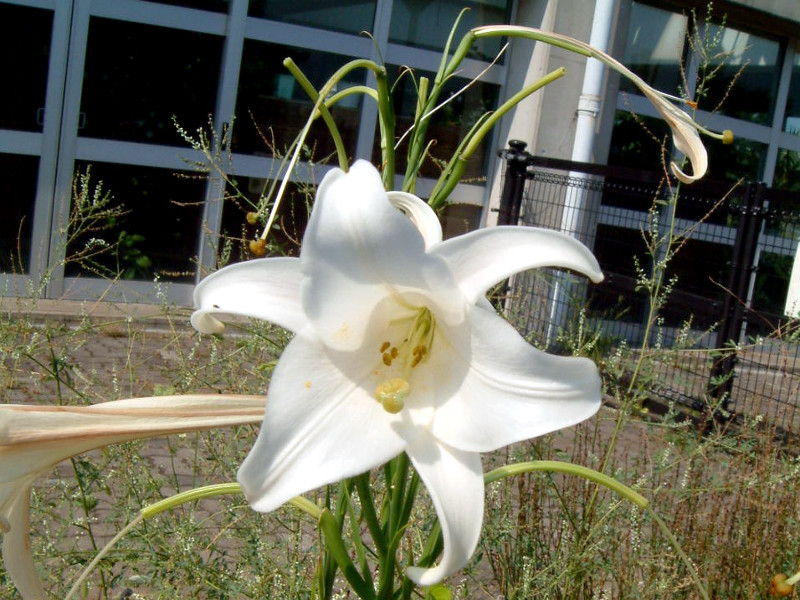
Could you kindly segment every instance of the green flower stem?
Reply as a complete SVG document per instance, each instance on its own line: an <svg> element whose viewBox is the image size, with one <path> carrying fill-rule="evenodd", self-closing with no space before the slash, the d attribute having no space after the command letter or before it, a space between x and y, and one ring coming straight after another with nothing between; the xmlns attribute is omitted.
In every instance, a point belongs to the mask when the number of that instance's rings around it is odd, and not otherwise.
<svg viewBox="0 0 800 600"><path fill-rule="evenodd" d="M97 553L93 559L87 566L72 586L65 597L65 600L70 600L78 591L85 581L94 570L99 563L117 543L120 540L125 536L145 518L141 512L121 530Z"/></svg>
<svg viewBox="0 0 800 600"><path fill-rule="evenodd" d="M666 524L655 512L649 505L645 508L657 524L670 543L677 552L689 572L694 583L704 600L710 600L704 584L700 579L699 575L695 566L689 557L685 553L677 539Z"/></svg>
<svg viewBox="0 0 800 600"><path fill-rule="evenodd" d="M462 154L464 160L468 160L478 147L488 133L500 118L502 118L507 112L521 101L530 95L543 87L564 76L566 72L565 67L559 67L532 84L524 88L515 94L490 115L486 122L482 124L480 128L470 139Z"/></svg>
<svg viewBox="0 0 800 600"><path fill-rule="evenodd" d="M319 114L327 126L333 139L335 145L340 167L344 171L348 168L348 159L346 150L341 135L325 102L318 102L320 96L315 88L302 71L291 58L286 58L283 63L318 108Z"/></svg>
<svg viewBox="0 0 800 600"><path fill-rule="evenodd" d="M144 519L149 519L156 515L174 508L184 503L220 495L233 494L241 493L241 486L237 483L227 483L223 484L215 484L192 489L171 496L141 509L140 513Z"/></svg>
<svg viewBox="0 0 800 600"><path fill-rule="evenodd" d="M420 167L424 159L426 152L426 148L422 140L416 135L412 135L409 145L406 170L403 183L403 191L414 193L419 172ZM429 86L429 79L425 77L420 77L417 93L418 93L414 122L412 126L412 132L418 131L421 126L421 122L426 115Z"/></svg>
<svg viewBox="0 0 800 600"><path fill-rule="evenodd" d="M514 475L530 472L541 471L558 472L578 476L608 488L641 508L646 508L650 505L645 498L634 490L611 477L595 470L582 466L560 461L540 460L542 461L531 461L506 465L493 470L484 475L484 480L486 484Z"/></svg>
<svg viewBox="0 0 800 600"><path fill-rule="evenodd" d="M679 542L666 524L651 507L648 500L634 490L601 472L585 467L566 462L541 460L525 462L508 465L492 470L484 475L484 482L488 484L506 477L527 472L543 471L556 472L578 476L603 486L648 512L680 557L690 574L699 592L705 600L709 600L707 592L690 558L686 555Z"/></svg>
<svg viewBox="0 0 800 600"><path fill-rule="evenodd" d="M457 155L451 162L439 178L430 197L429 203L434 210L442 205L463 176L467 161L479 147L481 143L497 122L521 101L533 93L563 76L567 70L562 67L553 71L515 94L495 111L485 116L464 140L462 149L457 150Z"/></svg>
<svg viewBox="0 0 800 600"><path fill-rule="evenodd" d="M152 504L141 509L138 515L133 519L106 544L84 570L66 595L65 600L72 598L97 565L119 541L141 522L180 505L184 503L221 495L242 493L239 483L227 483L225 484L216 484L193 489L175 495ZM288 502L319 520L321 509L307 499L300 497L296 497Z"/></svg>
<svg viewBox="0 0 800 600"><path fill-rule="evenodd" d="M290 174L293 170L299 158L300 153L311 126L315 119L320 108L337 83L353 70L360 68L364 68L374 72L378 83L379 113L382 105L388 103L388 87L386 92L387 100L381 100L381 80L385 82L387 78L385 68L367 59L357 59L347 63L338 69L328 80L319 92L313 108L299 136L290 161L282 179L264 229L260 237L265 240L277 215L278 208L290 178ZM392 126L392 136L394 130Z"/></svg>
<svg viewBox="0 0 800 600"><path fill-rule="evenodd" d="M380 66L379 70L373 70L376 80L376 88L379 117L379 126L380 130L383 174L383 182L386 189L394 189L395 165L395 158L394 141L396 122L388 81L386 69Z"/></svg>
<svg viewBox="0 0 800 600"><path fill-rule="evenodd" d="M394 580L396 561L396 554L404 525L401 521L403 511L403 501L405 497L406 482L409 468L409 460L406 453L402 453L391 461L391 479L387 479L388 493L388 510L385 514L384 525L384 540L388 540L387 551L384 557L380 562L380 577L377 600L388 600L393 597L394 589Z"/></svg>
<svg viewBox="0 0 800 600"><path fill-rule="evenodd" d="M791 586L793 586L799 582L800 580L800 572L799 572L786 579L785 583Z"/></svg>
<svg viewBox="0 0 800 600"><path fill-rule="evenodd" d="M242 493L241 486L237 483L226 483L224 484L215 484L192 489L169 497L141 509L140 513L144 519L148 519L156 515L176 507L184 503L216 496ZM303 511L318 521L322 509L309 500L300 495L288 501L289 504Z"/></svg>
<svg viewBox="0 0 800 600"><path fill-rule="evenodd" d="M362 94L370 97L377 102L378 98L376 90L367 86L361 85L355 85L339 91L325 100L325 106L329 108L331 107L344 98L351 95Z"/></svg>
<svg viewBox="0 0 800 600"><path fill-rule="evenodd" d="M360 523L353 504L350 492L348 490L347 495L347 513L349 520L351 538L355 546L359 565L366 583L371 589L374 589L374 584L372 579L369 565L367 561L366 549L360 529Z"/></svg>
<svg viewBox="0 0 800 600"><path fill-rule="evenodd" d="M333 557L345 578L355 593L364 600L374 600L375 596L374 590L362 577L351 560L341 537L339 523L328 508L324 508L321 512L319 523L327 549Z"/></svg>
<svg viewBox="0 0 800 600"><path fill-rule="evenodd" d="M361 508L361 514L366 523L376 549L379 559L383 560L387 551L387 545L375 510L369 472L367 472L354 478L355 486L360 500Z"/></svg>

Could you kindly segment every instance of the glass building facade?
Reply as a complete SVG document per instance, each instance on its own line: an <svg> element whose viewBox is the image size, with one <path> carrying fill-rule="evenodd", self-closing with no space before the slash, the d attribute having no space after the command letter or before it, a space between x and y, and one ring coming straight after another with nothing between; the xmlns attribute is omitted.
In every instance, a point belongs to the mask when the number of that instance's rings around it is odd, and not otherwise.
<svg viewBox="0 0 800 600"><path fill-rule="evenodd" d="M0 94L0 274L4 295L25 295L35 289L50 297L152 301L159 291L175 302L190 302L193 284L218 263L220 233L243 243L257 233L246 228L246 205L221 200L232 184L247 197L257 198L310 113L312 103L281 63L290 56L318 87L339 67L356 56L385 62L393 79L407 66L419 75L436 71L446 36L462 8L469 7L458 34L473 26L508 21L512 0L425 0L170 0L0 0L0 74L11 93ZM479 111L497 106L506 72L501 60L431 124L431 132L442 139L432 154L446 160ZM350 158L371 158L378 146L376 107L355 96L332 109ZM204 159L180 136L176 123L192 138L200 129L230 132L222 149L225 174L199 174L194 164ZM311 129L305 166L299 169L293 190L319 180L327 167L321 165L334 148L322 122ZM476 45L451 91L485 70L501 47L497 39ZM394 89L399 131L414 118L413 80L405 76ZM84 197L82 226L76 229L75 181L89 170L98 197ZM465 184L458 189L458 200L480 207L485 201L485 185ZM305 217L290 210L283 222L288 246L301 236ZM474 175L486 173L493 156L488 141L480 157L472 160ZM107 191L123 210L103 213L100 199ZM369 84L363 71L341 85ZM123 280L109 283L111 272Z"/></svg>

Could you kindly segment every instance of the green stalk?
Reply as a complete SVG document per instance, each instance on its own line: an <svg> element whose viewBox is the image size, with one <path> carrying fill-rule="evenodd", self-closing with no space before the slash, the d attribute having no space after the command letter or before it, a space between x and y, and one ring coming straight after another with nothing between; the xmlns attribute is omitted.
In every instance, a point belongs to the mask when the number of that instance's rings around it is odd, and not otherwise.
<svg viewBox="0 0 800 600"><path fill-rule="evenodd" d="M321 512L319 523L327 549L333 558L350 586L359 597L365 600L374 600L375 596L374 589L363 579L350 558L340 534L339 522L326 507Z"/></svg>
<svg viewBox="0 0 800 600"><path fill-rule="evenodd" d="M580 465L559 461L540 460L517 463L500 467L489 472L484 475L484 482L488 484L503 478L528 472L544 471L561 473L578 476L603 486L611 490L641 508L647 508L649 504L646 498L631 488L621 483L615 479L598 471Z"/></svg>
<svg viewBox="0 0 800 600"><path fill-rule="evenodd" d="M578 476L603 486L648 512L672 545L689 571L694 583L703 598L709 600L707 592L693 564L670 529L654 510L646 498L631 488L601 472L575 464L558 461L541 460L525 462L508 465L492 470L484 475L484 482L488 484L506 477L527 472L543 471L556 472Z"/></svg>
<svg viewBox="0 0 800 600"><path fill-rule="evenodd" d="M455 157L451 161L440 177L429 200L431 207L435 209L442 205L458 183L463 175L467 162L496 123L521 101L533 93L563 76L567 72L564 68L560 67L516 93L495 111L486 115L468 135L462 143L463 149L459 148Z"/></svg>
<svg viewBox="0 0 800 600"><path fill-rule="evenodd" d="M385 538L389 543L384 560L380 561L380 578L377 599L382 600L391 600L394 590L394 574L396 563L396 554L398 545L401 538L400 516L402 515L402 508L409 465L409 460L406 453L402 453L390 462L395 466L391 471L392 478L387 481L389 500L389 505L385 520Z"/></svg>
<svg viewBox="0 0 800 600"><path fill-rule="evenodd" d="M286 187L290 178L290 174L298 161L301 149L313 122L316 118L324 99L329 95L336 84L354 69L364 68L374 72L379 83L379 110L381 105L380 96L380 91L381 72L385 80L386 74L385 69L372 61L364 59L357 59L347 63L338 69L328 80L319 92L318 96L310 115L297 139L297 142L275 198L275 201L268 217L264 230L260 237L265 240L277 215L278 208Z"/></svg>
<svg viewBox="0 0 800 600"><path fill-rule="evenodd" d="M316 109L329 129L335 145L340 167L343 171L348 168L348 158L341 135L329 111L324 98L322 103L319 102L320 95L302 71L291 58L286 58L283 63L284 65L296 79L307 94L317 107Z"/></svg>
<svg viewBox="0 0 800 600"><path fill-rule="evenodd" d="M395 163L394 137L396 124L394 110L388 83L388 76L385 68L380 67L378 71L373 71L376 78L376 87L379 116L379 123L381 138L381 144L383 175L383 182L386 189L394 189Z"/></svg>
<svg viewBox="0 0 800 600"><path fill-rule="evenodd" d="M410 193L414 193L417 179L422 162L425 156L425 149L420 139L416 136L412 136L409 145L406 170L403 183L403 190ZM421 76L417 90L418 95L413 126L412 126L415 131L419 128L422 120L426 113L429 84L429 79Z"/></svg>
<svg viewBox="0 0 800 600"><path fill-rule="evenodd" d="M361 504L361 514L366 523L380 560L382 561L387 551L387 545L375 510L369 473L367 472L354 478L355 485Z"/></svg>

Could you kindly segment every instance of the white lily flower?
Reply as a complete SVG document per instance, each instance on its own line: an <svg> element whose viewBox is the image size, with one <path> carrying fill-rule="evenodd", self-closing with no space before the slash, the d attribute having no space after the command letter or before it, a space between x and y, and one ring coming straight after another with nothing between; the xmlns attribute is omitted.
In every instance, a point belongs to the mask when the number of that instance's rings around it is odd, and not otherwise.
<svg viewBox="0 0 800 600"><path fill-rule="evenodd" d="M0 405L0 529L3 533L2 554L4 568L24 600L44 600L47 595L36 572L31 553L29 517L31 486L36 479L62 461L78 454L115 443L175 433L260 422L263 416L263 398L252 396L209 394L128 399L84 406Z"/></svg>
<svg viewBox="0 0 800 600"><path fill-rule="evenodd" d="M575 424L595 414L600 404L600 381L596 367L589 359L552 356L532 348L488 303L483 295L492 285L521 270L547 266L570 268L598 282L603 278L596 260L586 247L562 233L533 228L501 227L481 230L443 242L437 217L423 201L409 194L384 191L378 171L368 163L360 160L346 173L333 168L320 185L299 258L265 258L228 266L206 278L196 287L193 325L204 333L219 332L223 315L241 315L269 320L296 333L272 373L263 425L254 447L237 476L253 509L269 512L300 493L363 473L405 451L428 489L440 522L445 546L441 562L433 569L410 568L407 575L420 585L431 585L466 565L478 542L483 514L484 487L480 453Z"/></svg>

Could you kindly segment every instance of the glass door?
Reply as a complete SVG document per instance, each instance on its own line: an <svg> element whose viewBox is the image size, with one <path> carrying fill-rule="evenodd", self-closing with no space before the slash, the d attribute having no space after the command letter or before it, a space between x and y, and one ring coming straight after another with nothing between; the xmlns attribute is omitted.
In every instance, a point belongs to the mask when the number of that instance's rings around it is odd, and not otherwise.
<svg viewBox="0 0 800 600"><path fill-rule="evenodd" d="M64 75L63 55L65 48L71 8L67 3L31 1L22 3L0 2L0 56L14 58L0 62L0 74L7 91L0 95L0 279L3 295L28 295L31 287L45 280L50 226L50 206L47 189L52 197L55 161L55 143L58 138Z"/></svg>
<svg viewBox="0 0 800 600"><path fill-rule="evenodd" d="M201 245L206 179L193 170L191 161L197 159L178 131L178 125L194 135L198 128L208 127L216 112L218 87L227 27L227 14L152 3L128 4L86 0L74 0L67 77L56 180L50 256L51 264L64 265L47 290L50 295L71 298L98 297L129 301L153 301L155 280L167 291L169 300L187 303L196 277L198 252ZM109 194L118 210L96 226L89 224L63 240L64 223L80 224L85 216L75 201L70 202L73 182L88 175L91 194L102 181L102 194Z"/></svg>

